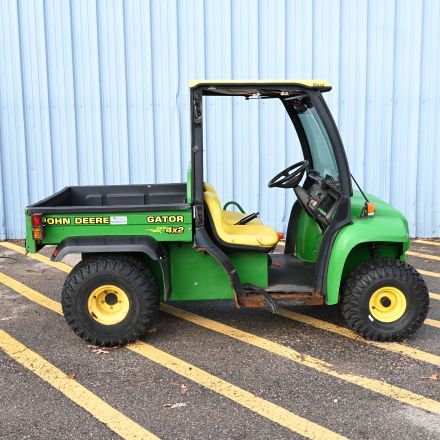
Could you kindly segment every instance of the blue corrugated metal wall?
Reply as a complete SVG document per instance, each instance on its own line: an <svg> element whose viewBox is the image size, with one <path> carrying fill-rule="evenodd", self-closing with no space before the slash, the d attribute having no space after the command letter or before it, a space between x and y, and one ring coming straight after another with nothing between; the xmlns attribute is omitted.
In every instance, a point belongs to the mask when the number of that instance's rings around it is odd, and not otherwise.
<svg viewBox="0 0 440 440"><path fill-rule="evenodd" d="M353 172L369 192L376 193L406 213L413 236L440 236L440 196L438 171L440 144L440 2L436 0L303 0L0 0L0 238L16 238L24 236L23 207L67 185L183 181L189 156L189 126L188 79L328 78L335 88L326 98L339 125ZM282 230L288 218L292 195L281 190L267 190L266 183L272 175L299 157L298 147L284 115L278 113L273 102L252 103L227 98L207 101L207 179L213 182L224 200L234 197L251 211L259 210L264 220Z"/></svg>

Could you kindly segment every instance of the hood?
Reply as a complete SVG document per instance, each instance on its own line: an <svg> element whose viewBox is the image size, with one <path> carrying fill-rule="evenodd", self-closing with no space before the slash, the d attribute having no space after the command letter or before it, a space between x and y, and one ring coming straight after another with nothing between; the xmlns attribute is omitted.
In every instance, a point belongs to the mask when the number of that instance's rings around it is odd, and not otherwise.
<svg viewBox="0 0 440 440"><path fill-rule="evenodd" d="M361 191L353 191L353 196L351 200L352 223L357 224L365 223L365 226L372 228L380 228L379 230L385 235L389 237L389 239L384 241L404 241L409 242L409 236L408 223L406 217L398 210L394 208L389 204L374 195L366 194L369 200L375 204L375 215L367 218L360 218L361 211L365 204L365 200L360 192Z"/></svg>

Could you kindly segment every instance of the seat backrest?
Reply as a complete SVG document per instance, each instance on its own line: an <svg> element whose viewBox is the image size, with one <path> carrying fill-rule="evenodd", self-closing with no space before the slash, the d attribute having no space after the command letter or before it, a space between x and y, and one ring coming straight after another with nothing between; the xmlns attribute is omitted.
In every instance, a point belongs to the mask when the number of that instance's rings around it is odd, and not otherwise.
<svg viewBox="0 0 440 440"><path fill-rule="evenodd" d="M210 191L204 191L204 200L208 208L215 227L220 236L223 230L223 226L222 209L220 201L215 193L213 193Z"/></svg>
<svg viewBox="0 0 440 440"><path fill-rule="evenodd" d="M213 185L205 181L204 186L205 191L207 191L213 194L218 198L218 196L215 189ZM220 203L220 200L219 201Z"/></svg>

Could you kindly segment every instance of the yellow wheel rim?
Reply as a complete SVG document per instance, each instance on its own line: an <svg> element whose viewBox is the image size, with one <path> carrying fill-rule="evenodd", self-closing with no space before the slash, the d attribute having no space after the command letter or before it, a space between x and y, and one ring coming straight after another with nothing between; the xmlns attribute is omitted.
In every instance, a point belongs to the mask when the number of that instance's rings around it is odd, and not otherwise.
<svg viewBox="0 0 440 440"><path fill-rule="evenodd" d="M369 308L371 316L378 321L386 323L395 322L403 316L407 307L407 303L405 295L400 289L389 286L385 286L375 291L371 297L369 303Z"/></svg>
<svg viewBox="0 0 440 440"><path fill-rule="evenodd" d="M93 290L89 295L87 303L88 311L93 318L102 325L114 325L119 323L125 319L130 309L130 302L128 297L124 290L114 285L102 285Z"/></svg>

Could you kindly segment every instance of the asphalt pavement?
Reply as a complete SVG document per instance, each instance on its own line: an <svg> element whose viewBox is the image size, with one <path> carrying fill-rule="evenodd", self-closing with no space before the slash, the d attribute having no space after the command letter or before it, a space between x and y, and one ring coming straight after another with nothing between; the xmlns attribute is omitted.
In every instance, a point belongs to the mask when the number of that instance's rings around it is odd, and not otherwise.
<svg viewBox="0 0 440 440"><path fill-rule="evenodd" d="M140 342L128 347L107 349L87 345L70 330L59 312L60 290L71 266L79 260L70 256L60 265L51 264L47 257L51 250L45 248L38 260L24 254L21 242L0 242L0 439L121 438L205 439L247 440L252 439L340 438L365 439L440 439L440 265L440 241L412 242L408 261L423 274L431 294L429 318L419 331L408 340L393 344L369 343L345 328L338 307L303 307L292 309L281 316L260 310L245 309L237 310L231 302L179 302L163 308L155 326Z"/></svg>

